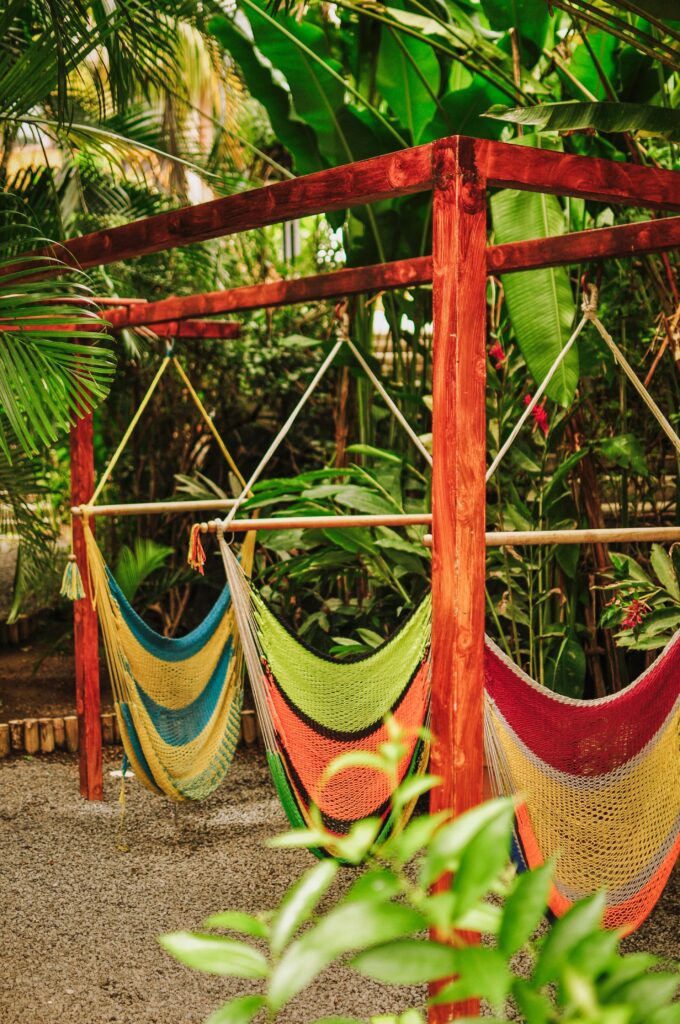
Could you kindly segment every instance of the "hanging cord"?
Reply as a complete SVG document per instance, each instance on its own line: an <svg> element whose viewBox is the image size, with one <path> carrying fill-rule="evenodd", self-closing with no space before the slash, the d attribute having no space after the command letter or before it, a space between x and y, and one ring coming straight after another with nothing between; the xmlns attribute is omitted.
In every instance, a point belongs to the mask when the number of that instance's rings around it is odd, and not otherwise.
<svg viewBox="0 0 680 1024"><path fill-rule="evenodd" d="M172 357L174 367L185 385L198 410L216 442L227 463L242 487L246 484L245 480L215 425L213 420L205 408L177 357Z"/></svg>
<svg viewBox="0 0 680 1024"><path fill-rule="evenodd" d="M366 374L394 416L430 467L434 464L431 454L386 389L380 378L376 375L366 359L352 340L349 334L349 319L343 307L339 306L337 312L338 318L341 322L343 339Z"/></svg>
<svg viewBox="0 0 680 1024"><path fill-rule="evenodd" d="M615 359L658 423L675 448L676 452L680 455L680 438L643 383L638 377L613 339L597 316L597 302L598 294L596 286L592 285L589 288L595 312L589 316L598 332L612 353Z"/></svg>
<svg viewBox="0 0 680 1024"><path fill-rule="evenodd" d="M158 370L113 455L109 461L98 483L90 500L87 504L93 507L109 479L131 436L143 414L157 386L170 363L172 358L168 351L164 357Z"/></svg>
<svg viewBox="0 0 680 1024"><path fill-rule="evenodd" d="M598 288L591 283L584 288L581 308L583 315L571 336L553 364L509 436L504 443L486 473L486 483L490 480L498 466L512 445L542 396L555 373L587 323L591 321L607 345L619 365L677 451L680 455L680 438L635 372L598 317Z"/></svg>
<svg viewBox="0 0 680 1024"><path fill-rule="evenodd" d="M343 339L338 340L320 365L300 399L272 442L246 483L226 517L221 521L220 525L223 531L234 518L239 508L249 495L253 486L260 476L286 436L301 411L334 360L343 343Z"/></svg>
<svg viewBox="0 0 680 1024"><path fill-rule="evenodd" d="M89 501L80 508L83 512L93 506L101 493L126 446L147 405L171 360L171 351L168 350L146 393L132 419L112 457L106 467ZM61 595L71 600L80 600L86 596L81 574L73 547L73 516L71 522L71 550L64 571L60 591ZM89 528L86 514L82 521L84 531Z"/></svg>
<svg viewBox="0 0 680 1024"><path fill-rule="evenodd" d="M591 306L589 296L584 292L582 303L582 309L583 315L574 331L558 355L510 434L498 452L487 471L485 479L488 483L508 451L512 446L524 425L541 399L553 377L580 335L586 325L591 318Z"/></svg>

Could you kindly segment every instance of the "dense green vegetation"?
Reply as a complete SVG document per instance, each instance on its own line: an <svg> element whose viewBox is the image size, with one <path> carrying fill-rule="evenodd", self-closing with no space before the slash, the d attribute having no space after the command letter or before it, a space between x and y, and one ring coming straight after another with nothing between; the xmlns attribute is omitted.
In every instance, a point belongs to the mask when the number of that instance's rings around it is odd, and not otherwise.
<svg viewBox="0 0 680 1024"><path fill-rule="evenodd" d="M0 18L0 173L7 212L0 238L0 258L10 260L35 243L17 245L17 209L34 236L55 240L185 203L458 133L672 168L677 165L680 25L664 2L621 3L404 0L393 6L355 2L271 6L261 2L156 4L125 0L112 6L37 2L10 4ZM489 528L677 522L677 464L670 448L593 333L585 334L549 387L546 399L489 486ZM505 549L488 555L488 626L516 659L547 685L574 696L618 689L680 622L676 560L631 547L612 559L605 549L555 547L537 551ZM571 332L585 271L600 284L601 316L672 421L678 423L677 349L680 312L675 257L662 256L522 274L489 284L488 448L492 458ZM277 228L41 283L52 301L82 294L158 297L427 253L430 242L429 198L418 195L301 223L299 253L283 252ZM342 358L273 463L254 503L268 510L426 508L429 473L356 364ZM271 535L260 549L256 571L266 593L315 645L336 652L378 643L428 584L428 557L419 530ZM249 316L239 342L180 346L188 370L243 470L251 469L342 324L324 304ZM52 335L19 334L10 281L2 279L0 354L13 385L0 396L5 418L0 486L13 518L25 520L37 497L52 508L51 523L22 529L28 566L57 531L67 498L66 451L53 443L78 392ZM167 381L109 491L111 499L155 499L181 493L234 493L235 486L178 384ZM427 287L349 303L349 330L420 434L430 430L431 304ZM128 575L138 535L174 550L152 574L137 566L136 602L168 632L189 624L221 582L218 560L211 557L206 583L195 601L182 563L188 520L108 523L100 530L113 563L125 544ZM145 337L128 335L94 346L86 371L97 376L96 402L108 390L112 351L118 364L104 415L96 418L98 468L105 463L153 373L163 346ZM491 196L491 232L499 242L619 222L644 213L502 191ZM41 351L63 383L63 399L45 421L30 364ZM616 634L644 652L623 659ZM31 581L20 573L19 598ZM631 619L631 601L643 602Z"/></svg>

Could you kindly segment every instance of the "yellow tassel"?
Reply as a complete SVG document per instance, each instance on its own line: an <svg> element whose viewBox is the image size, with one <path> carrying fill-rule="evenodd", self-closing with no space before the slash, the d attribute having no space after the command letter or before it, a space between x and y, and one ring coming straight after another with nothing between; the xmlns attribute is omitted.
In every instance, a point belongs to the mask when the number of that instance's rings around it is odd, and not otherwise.
<svg viewBox="0 0 680 1024"><path fill-rule="evenodd" d="M62 580L60 594L64 597L70 600L78 600L85 597L85 592L79 568L74 554L70 554L67 561Z"/></svg>
<svg viewBox="0 0 680 1024"><path fill-rule="evenodd" d="M119 814L118 823L116 831L116 849L121 853L126 853L131 851L125 837L125 820L126 790L125 786L127 766L127 758L124 756L121 774L121 783L118 801L119 805Z"/></svg>

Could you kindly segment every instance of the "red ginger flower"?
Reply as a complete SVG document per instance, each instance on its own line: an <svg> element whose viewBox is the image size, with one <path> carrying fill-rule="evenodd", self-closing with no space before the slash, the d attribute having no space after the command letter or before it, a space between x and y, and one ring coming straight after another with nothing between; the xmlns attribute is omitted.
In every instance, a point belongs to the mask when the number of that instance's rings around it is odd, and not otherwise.
<svg viewBox="0 0 680 1024"><path fill-rule="evenodd" d="M543 405L537 405L532 411L532 416L537 427L543 432L544 436L547 436L549 432L549 421L547 413ZM528 406L532 400L532 395L526 395L524 399L524 404Z"/></svg>
<svg viewBox="0 0 680 1024"><path fill-rule="evenodd" d="M626 612L626 616L621 625L623 629L631 629L639 626L642 622L645 615L652 610L645 601L634 599L627 608Z"/></svg>
<svg viewBox="0 0 680 1024"><path fill-rule="evenodd" d="M489 349L488 354L495 364L497 370L506 359L506 355L499 341L496 341Z"/></svg>

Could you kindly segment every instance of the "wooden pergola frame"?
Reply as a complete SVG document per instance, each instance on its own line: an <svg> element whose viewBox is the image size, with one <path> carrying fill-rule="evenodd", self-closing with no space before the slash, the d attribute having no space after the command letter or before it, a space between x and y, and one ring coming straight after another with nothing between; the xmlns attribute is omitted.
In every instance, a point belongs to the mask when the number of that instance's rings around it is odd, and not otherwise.
<svg viewBox="0 0 680 1024"><path fill-rule="evenodd" d="M487 187L503 187L680 213L680 173L458 136L430 144L301 177L74 239L64 245L75 265L87 268L297 218L421 192L432 192L432 255L204 294L114 308L106 314L115 329L162 323L429 283L433 286L433 449L432 496L433 540L432 577L432 771L444 779L431 795L432 810L458 814L479 803L483 796L483 691L484 675L486 447L485 400L487 275L663 251L680 247L680 216L503 245L487 245ZM89 600L76 601L75 620L77 706L81 725L81 792L90 799L102 799L99 722L97 619ZM73 505L88 500L93 483L91 420L85 419L73 430ZM75 550L85 579L85 560L81 525L74 521ZM446 1006L430 1011L435 1022L449 1018Z"/></svg>

